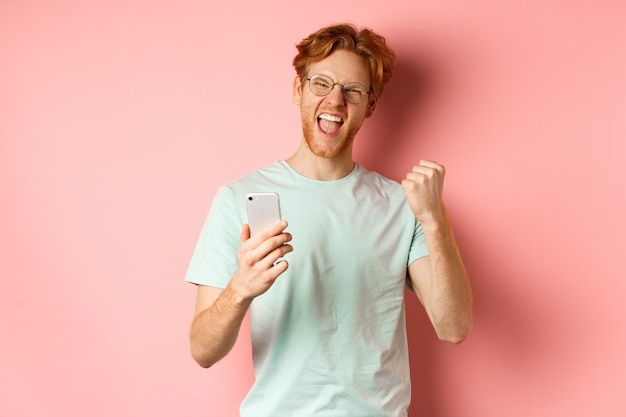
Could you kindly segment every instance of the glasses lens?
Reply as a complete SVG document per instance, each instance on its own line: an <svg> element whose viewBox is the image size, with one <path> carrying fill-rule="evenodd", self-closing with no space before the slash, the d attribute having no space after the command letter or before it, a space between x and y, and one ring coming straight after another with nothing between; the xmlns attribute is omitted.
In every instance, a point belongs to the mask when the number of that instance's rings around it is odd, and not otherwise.
<svg viewBox="0 0 626 417"><path fill-rule="evenodd" d="M309 80L309 85L311 90L315 95L322 96L326 96L332 91L333 87L333 81L329 78L323 75L313 75Z"/></svg>
<svg viewBox="0 0 626 417"><path fill-rule="evenodd" d="M343 88L344 96L347 101L353 104L357 104L361 103L368 94L367 90L363 84L357 83L347 83Z"/></svg>
<svg viewBox="0 0 626 417"><path fill-rule="evenodd" d="M366 98L369 92L363 84L356 82L352 82L341 86L340 84L335 84L333 80L325 75L316 74L308 78L310 90L317 96L326 96L331 93L335 85L340 85L342 89L343 94L346 101L353 104L359 104Z"/></svg>

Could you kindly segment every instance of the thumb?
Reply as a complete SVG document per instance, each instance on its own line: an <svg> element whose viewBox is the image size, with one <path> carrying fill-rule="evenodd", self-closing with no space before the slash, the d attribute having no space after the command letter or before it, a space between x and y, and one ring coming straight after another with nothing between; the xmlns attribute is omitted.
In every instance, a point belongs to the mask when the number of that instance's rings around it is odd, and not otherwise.
<svg viewBox="0 0 626 417"><path fill-rule="evenodd" d="M243 224L242 226L242 230L240 235L240 239L241 243L245 242L246 241L250 238L250 229L249 224Z"/></svg>

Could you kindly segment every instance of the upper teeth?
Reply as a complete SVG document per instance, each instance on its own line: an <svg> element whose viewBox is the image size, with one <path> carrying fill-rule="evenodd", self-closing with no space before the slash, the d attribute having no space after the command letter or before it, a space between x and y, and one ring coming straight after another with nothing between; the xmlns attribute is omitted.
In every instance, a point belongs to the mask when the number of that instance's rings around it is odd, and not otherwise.
<svg viewBox="0 0 626 417"><path fill-rule="evenodd" d="M327 114L322 114L318 117L321 119L327 120L328 121L340 123L344 121L339 117Z"/></svg>

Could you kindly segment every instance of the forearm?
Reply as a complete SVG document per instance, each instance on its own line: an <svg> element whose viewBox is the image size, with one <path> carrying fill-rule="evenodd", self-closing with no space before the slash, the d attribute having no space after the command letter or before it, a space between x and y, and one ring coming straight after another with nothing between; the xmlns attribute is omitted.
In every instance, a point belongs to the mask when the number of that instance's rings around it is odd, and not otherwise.
<svg viewBox="0 0 626 417"><path fill-rule="evenodd" d="M422 224L430 255L430 281L426 287L428 292L428 303L427 308L434 327L440 339L453 343L458 343L464 340L471 328L472 322L472 293L467 273L458 250L447 214L444 211L438 219L424 222Z"/></svg>
<svg viewBox="0 0 626 417"><path fill-rule="evenodd" d="M228 354L235 344L240 328L253 299L268 290L274 282L288 267L288 262L284 260L278 261L286 254L292 251L293 247L288 243L291 239L291 234L284 231L288 224L284 219L251 237L248 224L242 225L241 244L237 254L239 269L224 290L208 286L199 286L196 304L196 312L190 328L190 340L192 357L202 366L208 368Z"/></svg>
<svg viewBox="0 0 626 417"><path fill-rule="evenodd" d="M190 331L190 342L192 357L203 367L208 368L227 355L235 344L241 325L250 305L251 301L240 298L229 285L222 292L212 305L196 315L192 323Z"/></svg>

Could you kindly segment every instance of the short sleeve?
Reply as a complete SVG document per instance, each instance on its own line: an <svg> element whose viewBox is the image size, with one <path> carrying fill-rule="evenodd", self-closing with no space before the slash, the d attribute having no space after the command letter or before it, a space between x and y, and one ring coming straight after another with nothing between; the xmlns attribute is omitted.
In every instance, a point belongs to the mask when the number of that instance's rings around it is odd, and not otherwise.
<svg viewBox="0 0 626 417"><path fill-rule="evenodd" d="M238 268L237 254L240 244L240 237L242 222L239 211L234 200L233 193L228 187L223 186L218 189L212 202L209 212L202 229L186 274L185 280L195 284L225 288Z"/></svg>
<svg viewBox="0 0 626 417"><path fill-rule="evenodd" d="M409 265L418 259L429 255L429 253L426 241L422 227L419 221L416 220L416 225L414 230L413 237L409 253L408 261L407 265Z"/></svg>

